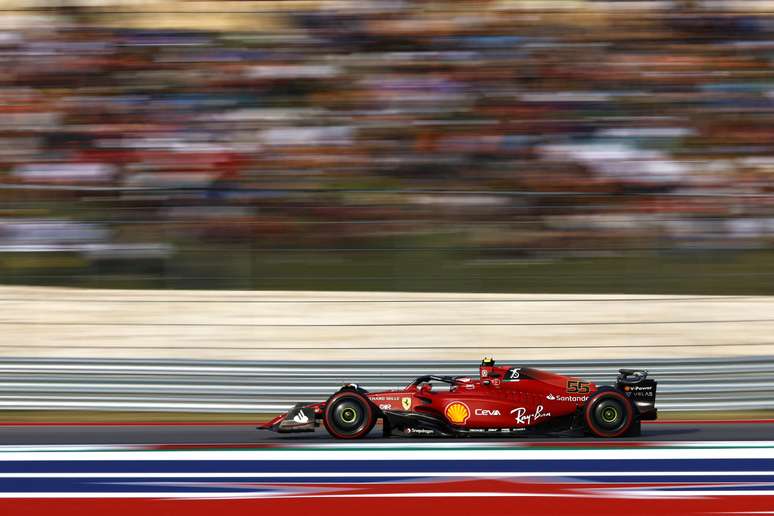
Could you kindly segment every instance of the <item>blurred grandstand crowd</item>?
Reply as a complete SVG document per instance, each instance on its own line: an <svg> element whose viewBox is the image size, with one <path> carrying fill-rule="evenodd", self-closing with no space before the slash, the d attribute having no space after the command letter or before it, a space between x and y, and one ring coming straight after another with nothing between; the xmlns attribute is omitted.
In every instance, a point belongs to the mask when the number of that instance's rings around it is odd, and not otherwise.
<svg viewBox="0 0 774 516"><path fill-rule="evenodd" d="M244 2L236 14L223 8L240 3L197 2L210 8L171 24L175 13L126 16L85 7L4 13L0 40L0 230L0 269L59 268L77 262L167 260L198 249L280 249L440 248L469 257L518 259L671 252L684 249L767 248L774 242L774 13L711 9L698 2L660 2L660 6L622 8L617 2L523 9L514 1L366 1L356 2L309 2L251 12L260 2ZM217 272L220 260L210 254L208 270Z"/></svg>

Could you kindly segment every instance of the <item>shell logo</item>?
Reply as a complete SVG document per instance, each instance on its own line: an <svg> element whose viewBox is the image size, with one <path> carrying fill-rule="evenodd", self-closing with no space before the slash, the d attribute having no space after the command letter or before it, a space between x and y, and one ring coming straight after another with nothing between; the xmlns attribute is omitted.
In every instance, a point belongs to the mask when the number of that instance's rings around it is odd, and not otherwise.
<svg viewBox="0 0 774 516"><path fill-rule="evenodd" d="M445 414L447 418L451 423L458 424L464 424L469 417L470 411L468 407L465 403L461 402L453 402L448 405L445 410Z"/></svg>

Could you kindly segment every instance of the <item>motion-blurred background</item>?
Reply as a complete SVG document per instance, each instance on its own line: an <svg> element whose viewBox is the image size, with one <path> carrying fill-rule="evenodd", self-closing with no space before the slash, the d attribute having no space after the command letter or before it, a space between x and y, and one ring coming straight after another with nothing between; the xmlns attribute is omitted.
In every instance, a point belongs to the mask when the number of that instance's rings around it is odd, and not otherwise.
<svg viewBox="0 0 774 516"><path fill-rule="evenodd" d="M774 1L408 0L294 1L0 0L0 278L3 304L4 356L251 359L411 360L476 358L483 354L535 359L662 358L774 354L770 297L741 297L774 293ZM753 371L759 409L771 401L773 362Z"/></svg>
<svg viewBox="0 0 774 516"><path fill-rule="evenodd" d="M104 287L552 292L773 293L774 84L770 67L774 52L773 2L481 1L287 1L1 0L0 9L0 279L5 283Z"/></svg>

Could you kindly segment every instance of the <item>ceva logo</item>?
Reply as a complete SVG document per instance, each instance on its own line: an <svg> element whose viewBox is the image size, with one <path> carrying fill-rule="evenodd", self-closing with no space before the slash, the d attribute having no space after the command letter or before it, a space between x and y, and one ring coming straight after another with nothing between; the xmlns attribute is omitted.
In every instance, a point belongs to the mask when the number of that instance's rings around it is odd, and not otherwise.
<svg viewBox="0 0 774 516"><path fill-rule="evenodd" d="M474 413L478 416L499 416L501 415L500 411L496 409L492 410L486 409L475 409Z"/></svg>

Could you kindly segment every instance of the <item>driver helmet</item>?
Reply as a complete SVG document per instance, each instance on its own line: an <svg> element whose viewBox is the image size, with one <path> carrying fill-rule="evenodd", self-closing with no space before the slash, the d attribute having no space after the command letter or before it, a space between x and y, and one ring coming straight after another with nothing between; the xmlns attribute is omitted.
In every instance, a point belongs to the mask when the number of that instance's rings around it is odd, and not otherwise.
<svg viewBox="0 0 774 516"><path fill-rule="evenodd" d="M487 378L494 369L495 361L492 357L484 357L481 363L480 368L480 378Z"/></svg>

